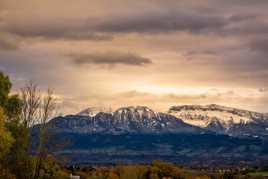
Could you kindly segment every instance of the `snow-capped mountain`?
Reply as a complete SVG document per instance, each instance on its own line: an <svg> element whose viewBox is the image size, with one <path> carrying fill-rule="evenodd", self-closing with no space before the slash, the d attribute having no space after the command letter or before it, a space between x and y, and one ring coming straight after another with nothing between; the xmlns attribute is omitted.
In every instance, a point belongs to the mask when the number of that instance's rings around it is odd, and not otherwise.
<svg viewBox="0 0 268 179"><path fill-rule="evenodd" d="M70 132L87 133L109 133L113 134L124 133L200 133L206 133L209 131L214 133L240 137L249 136L267 138L268 134L268 115L260 113L212 104L203 106L199 105L190 105L174 106L169 109L168 113L162 113L156 112L149 108L144 106L131 107L123 107L113 111L102 108L88 108L75 115L70 115L62 117L58 117L50 121L49 124L59 130Z"/></svg>
<svg viewBox="0 0 268 179"><path fill-rule="evenodd" d="M68 132L87 133L110 133L114 134L121 133L204 133L208 131L198 127L187 124L182 121L174 116L168 114L160 113L155 112L147 107L141 106L136 107L125 107L115 110L117 111L106 113L108 112L101 112L94 114L91 109L84 112L79 113L79 115L71 115L62 117L58 117L53 119L49 122L49 125L56 129Z"/></svg>
<svg viewBox="0 0 268 179"><path fill-rule="evenodd" d="M268 115L266 114L244 110L212 104L210 105L188 105L174 106L169 109L168 113L177 117L181 119L186 123L216 132L230 135L241 136L245 136L249 135L257 137L258 136L268 136Z"/></svg>

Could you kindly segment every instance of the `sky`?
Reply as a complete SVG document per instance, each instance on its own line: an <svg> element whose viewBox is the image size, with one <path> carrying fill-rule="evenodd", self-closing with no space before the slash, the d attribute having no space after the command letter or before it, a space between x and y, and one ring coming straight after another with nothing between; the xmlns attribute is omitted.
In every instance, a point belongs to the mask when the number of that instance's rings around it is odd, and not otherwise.
<svg viewBox="0 0 268 179"><path fill-rule="evenodd" d="M172 105L191 104L209 104L213 103L268 113L268 0L137 0L22 0L0 0L0 70L9 75L13 83L13 92L17 92L26 82L30 80L38 84L41 89L53 88L61 112L65 114L76 113L87 107L102 107L115 109L122 106L129 106L144 105L160 111L167 111Z"/></svg>

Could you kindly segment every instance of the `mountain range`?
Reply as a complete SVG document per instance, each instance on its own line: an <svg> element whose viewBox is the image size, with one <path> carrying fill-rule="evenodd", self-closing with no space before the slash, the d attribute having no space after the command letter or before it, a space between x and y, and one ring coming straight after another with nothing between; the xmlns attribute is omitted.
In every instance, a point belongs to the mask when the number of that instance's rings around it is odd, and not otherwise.
<svg viewBox="0 0 268 179"><path fill-rule="evenodd" d="M166 113L156 112L149 108L144 106L130 107L123 107L113 111L105 109L88 108L75 115L60 116L53 119L47 123L48 131L53 137L49 140L48 147L51 152L60 157L65 157L68 163L85 164L142 163L148 163L155 159L165 160L179 163L207 165L221 162L222 164L245 163L252 164L258 162L266 164L268 157L268 145L266 144L268 133L268 115L260 113L212 104L203 106L197 105L191 105L173 106ZM31 134L33 151L36 150L39 125L37 125L32 128ZM64 144L59 148L54 146L59 144Z"/></svg>
<svg viewBox="0 0 268 179"><path fill-rule="evenodd" d="M147 107L139 106L135 107L125 107L118 109L113 112L99 112L94 115L92 113L88 113L89 110L84 110L76 115L70 115L62 117L57 117L53 119L49 122L50 126L58 131L74 133L82 133L86 134L89 133L114 134L112 135L125 133L138 134L153 134L176 133L187 133L198 134L202 133L209 132L208 130L195 126L186 123L174 116L166 113L161 113L155 112Z"/></svg>

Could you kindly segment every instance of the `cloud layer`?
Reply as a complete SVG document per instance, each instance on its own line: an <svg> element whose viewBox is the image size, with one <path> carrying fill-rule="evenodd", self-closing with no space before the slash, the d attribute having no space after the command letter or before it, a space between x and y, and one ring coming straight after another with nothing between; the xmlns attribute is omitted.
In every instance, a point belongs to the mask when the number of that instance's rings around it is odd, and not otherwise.
<svg viewBox="0 0 268 179"><path fill-rule="evenodd" d="M68 55L72 60L75 64L80 65L88 65L92 64L99 65L108 65L110 66L117 65L121 64L122 65L141 66L149 64L153 63L152 62L150 59L139 56L135 54L129 53L108 52L107 52L106 53L86 54L70 54Z"/></svg>
<svg viewBox="0 0 268 179"><path fill-rule="evenodd" d="M33 0L22 1L16 0L0 0L0 69L10 75L15 84L14 90L20 88L24 81L31 80L41 83L42 87L49 86L53 87L62 98L63 103L70 107L66 111L72 112L88 105L110 104L116 106L141 103L164 109L176 103L218 103L260 111L268 111L267 99L268 77L268 25L267 0L224 0L204 0L200 1L192 0L142 0L138 1L126 0L113 0L109 3L105 0L83 1L47 0L42 2ZM208 89L216 89L218 94ZM253 103L247 106L247 100Z"/></svg>

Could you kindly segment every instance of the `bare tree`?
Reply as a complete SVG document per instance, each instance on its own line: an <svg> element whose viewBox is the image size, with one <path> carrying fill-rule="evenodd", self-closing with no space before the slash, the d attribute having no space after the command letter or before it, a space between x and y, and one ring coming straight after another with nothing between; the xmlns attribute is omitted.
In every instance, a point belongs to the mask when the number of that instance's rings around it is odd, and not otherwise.
<svg viewBox="0 0 268 179"><path fill-rule="evenodd" d="M21 118L20 118L22 122L26 127L30 127L34 125L38 119L38 111L40 107L41 103L41 95L39 90L38 89L37 85L32 82L28 82L21 90L21 94L22 106Z"/></svg>
<svg viewBox="0 0 268 179"><path fill-rule="evenodd" d="M23 104L21 116L21 121L25 126L29 128L36 124L38 124L39 128L39 141L37 151L37 160L36 160L34 172L33 177L34 179L39 178L40 174L40 170L44 160L47 156L46 145L48 139L47 128L46 130L47 124L47 122L55 115L56 107L56 101L54 97L53 91L49 88L46 93L42 94L37 85L32 82L28 82L25 87L21 89L21 99Z"/></svg>
<svg viewBox="0 0 268 179"><path fill-rule="evenodd" d="M40 170L43 162L44 160L47 156L46 146L48 138L47 130L46 129L48 120L52 118L53 117L55 113L56 105L55 99L53 96L53 91L50 89L48 89L46 94L41 98L40 107L38 111L39 113L39 123L40 127L39 136L39 144L37 152L37 159L35 167L34 178L34 179L39 178L40 174Z"/></svg>

